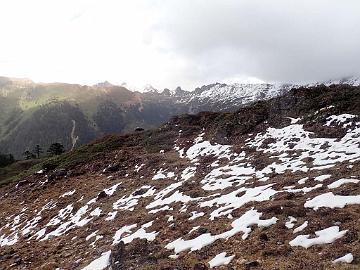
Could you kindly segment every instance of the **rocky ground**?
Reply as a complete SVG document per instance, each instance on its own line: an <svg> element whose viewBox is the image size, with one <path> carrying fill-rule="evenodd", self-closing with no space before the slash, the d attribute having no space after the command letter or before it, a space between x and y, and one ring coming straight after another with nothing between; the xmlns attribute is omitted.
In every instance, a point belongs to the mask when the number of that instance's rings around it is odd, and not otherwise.
<svg viewBox="0 0 360 270"><path fill-rule="evenodd" d="M0 189L0 269L9 269L210 269L360 269L360 88L347 86L320 87L295 89L284 96L241 109L235 113L205 113L176 117L158 129L115 137L108 137L60 157L44 162L35 173Z"/></svg>

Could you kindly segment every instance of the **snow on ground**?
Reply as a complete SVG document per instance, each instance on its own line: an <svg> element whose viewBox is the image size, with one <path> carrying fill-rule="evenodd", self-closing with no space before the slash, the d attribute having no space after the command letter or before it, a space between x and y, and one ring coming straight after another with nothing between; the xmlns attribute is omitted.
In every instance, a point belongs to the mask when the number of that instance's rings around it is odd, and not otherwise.
<svg viewBox="0 0 360 270"><path fill-rule="evenodd" d="M360 123L351 124L348 122L356 117L351 115L340 115L327 117L326 126L341 125L349 131L342 139L319 138L304 129L304 125L298 124L301 119L290 119L292 124L283 128L269 128L263 133L259 133L247 141L246 146L256 148L256 152L269 156L270 162L261 169L256 170L252 156L244 150L234 153L231 145L222 145L205 140L205 133L201 133L188 148L175 147L181 158L189 160L187 166L171 169L162 166L153 171L154 175L151 179L157 181L147 185L142 182L136 190L131 190L120 197L118 193L125 190L120 182L103 189L108 196L113 196L112 209L107 209L104 216L100 207L94 207L97 196L81 206L82 199L78 200L79 208L75 208L75 204L62 204L60 199L78 194L75 188L58 196L59 202L49 201L40 210L36 209L34 217L28 219L26 206L20 213L14 215L0 230L0 246L12 245L18 242L21 235L33 234L30 239L43 241L60 236L73 229L91 224L91 221L102 218L110 223L121 216L123 211L134 211L143 198L147 200L144 209L150 215L163 211L169 211L164 214L172 227L178 220L174 211L190 214L187 220L191 225L180 238L169 239L165 248L174 251L176 256L181 252L199 250L220 239L227 239L241 232L241 239L246 239L255 227L267 227L275 224L279 218L259 219L263 214L252 208L247 210L238 218L232 219L231 228L219 234L203 233L191 239L186 238L192 233L199 229L202 221L215 222L225 217L232 218L233 211L249 203L255 204L273 200L278 194L297 193L296 196L307 194L308 198L303 205L310 211L317 210L322 207L333 208L341 208L351 204L360 204L360 195L338 196L327 190L339 188L346 184L358 184L360 180L351 177L339 179L328 184L329 179L335 178L327 171L323 175L321 169L331 168L340 162L353 162L360 159L359 139L360 135ZM337 225L315 232L315 237L311 235L299 235L290 241L289 245L307 248L312 246L331 243L345 235L348 230L341 230ZM153 241L160 232L150 230L155 220L142 225L134 224L126 225L117 230L113 237L113 246L123 240L127 244L138 238ZM301 173L297 180L282 187L273 181L272 174L283 174L286 172ZM103 269L107 266L110 253L106 252L83 269ZM191 196L181 189L184 184L196 182L205 196L199 197ZM210 266L214 267L230 263L234 256L226 256L226 252L222 252L209 261ZM62 206L45 225L39 226L44 211L55 208L58 203ZM208 156L217 159L208 166L206 173L201 174L199 159ZM89 231L86 241L94 240L90 246L95 247L95 242L104 236L97 235L98 231ZM295 217L289 215L285 225L289 229L293 229L297 221ZM309 222L305 221L293 230L294 235L307 227ZM135 166L135 171L141 180L144 164ZM349 262L350 253L332 262ZM160 185L169 180L170 184L164 186ZM304 162L309 158L313 158L312 162ZM264 146L265 139L271 142ZM2 233L6 228L10 233ZM54 228L50 233L48 227Z"/></svg>
<svg viewBox="0 0 360 270"><path fill-rule="evenodd" d="M298 184L305 184L305 183L309 178L310 177L306 177L304 178L303 178L299 180L298 179Z"/></svg>
<svg viewBox="0 0 360 270"><path fill-rule="evenodd" d="M315 210L319 209L320 207L337 208L342 208L350 204L360 204L360 195L352 196L347 196L335 195L331 192L329 192L317 196L314 198L305 202L304 206L308 208L312 208Z"/></svg>
<svg viewBox="0 0 360 270"><path fill-rule="evenodd" d="M151 227L153 223L153 221L150 222L145 224L141 226L138 230L131 234L121 239L125 244L132 242L133 240L137 238L141 239L145 239L149 241L151 241L155 240L156 236L159 233L154 231L149 233L144 229Z"/></svg>
<svg viewBox="0 0 360 270"><path fill-rule="evenodd" d="M86 237L86 241L90 240L91 238L96 237L98 230L95 231Z"/></svg>
<svg viewBox="0 0 360 270"><path fill-rule="evenodd" d="M120 184L121 186L121 182L119 183L118 183L114 185L109 188L104 189L104 191L108 196L112 196L115 192L117 189Z"/></svg>
<svg viewBox="0 0 360 270"><path fill-rule="evenodd" d="M106 268L110 264L109 260L110 260L111 251L108 251L104 253L100 257L94 260L88 265L81 270L102 270Z"/></svg>
<svg viewBox="0 0 360 270"><path fill-rule="evenodd" d="M202 133L194 140L194 144L188 149L187 150L183 156L188 158L194 163L198 161L198 157L208 155L213 155L217 157L219 159L223 158L230 159L232 154L231 153L231 146L225 145L216 144L212 144L208 141L204 140L203 137L206 133ZM182 154L184 153L184 149L179 149L178 151Z"/></svg>
<svg viewBox="0 0 360 270"><path fill-rule="evenodd" d="M192 216L188 219L190 220L194 220L199 217L203 216L206 214L203 212L199 212L199 213L195 211L191 212Z"/></svg>
<svg viewBox="0 0 360 270"><path fill-rule="evenodd" d="M90 216L100 216L100 215L102 211L100 208L98 208L94 209L91 213L90 211Z"/></svg>
<svg viewBox="0 0 360 270"><path fill-rule="evenodd" d="M294 239L288 243L292 246L300 246L306 248L308 248L314 245L329 244L342 237L346 234L347 230L340 231L338 226L334 226L318 231L316 231L315 234L318 237L312 238L308 238L311 236L309 235L300 235L298 236Z"/></svg>
<svg viewBox="0 0 360 270"><path fill-rule="evenodd" d="M325 180L331 177L331 175L322 175L315 177L314 180L317 181L323 182Z"/></svg>
<svg viewBox="0 0 360 270"><path fill-rule="evenodd" d="M255 169L244 162L240 162L244 159L240 156L231 161L228 165L222 166L214 169L208 174L205 177L201 182L204 190L210 190L208 191L223 189L230 187L234 185L240 185L244 184L247 180L251 179L253 174L255 173Z"/></svg>
<svg viewBox="0 0 360 270"><path fill-rule="evenodd" d="M248 188L242 187L234 191L214 198L214 199L203 202L200 203L200 207L204 208L205 207L209 207L218 206L215 210L210 213L210 219L213 220L217 217L223 216L229 214L236 209L239 208L249 202L259 202L268 200L278 192L271 188L272 184L269 185L260 186L253 188ZM242 193L245 193L241 196L237 196Z"/></svg>
<svg viewBox="0 0 360 270"><path fill-rule="evenodd" d="M299 171L307 172L311 169L328 168L333 167L338 162L351 161L360 160L360 151L358 138L360 135L360 124L357 124L354 128L349 130L344 137L340 139L328 138L321 138L313 137L311 132L305 131L303 125L299 124L293 124L280 129L272 128L268 128L266 132L257 134L254 139L246 144L257 148L257 150L266 153L273 154L273 157L279 159L279 163L272 164L263 169L262 172L256 172L260 176L274 169L276 173L282 173L287 169L294 172ZM314 159L312 163L314 167L309 167L303 160L309 157ZM267 139L274 139L274 142L264 147L263 142ZM287 153L290 151L300 151L297 155Z"/></svg>
<svg viewBox="0 0 360 270"><path fill-rule="evenodd" d="M308 225L308 221L305 221L303 224L298 227L294 229L293 233L295 234L305 229Z"/></svg>
<svg viewBox="0 0 360 270"><path fill-rule="evenodd" d="M149 241L153 241L158 233L159 232L146 232L146 228L148 228L152 226L153 222L152 220L151 222L144 224L136 231L132 233L133 229L134 229L138 226L136 224L125 226L118 230L115 234L113 238L114 239L113 244L114 245L122 241L126 244L131 242L135 239L137 238L142 239L146 239Z"/></svg>
<svg viewBox="0 0 360 270"><path fill-rule="evenodd" d="M333 263L348 263L348 264L352 263L352 262L354 258L352 254L353 253L349 253L341 257L334 260L333 259Z"/></svg>
<svg viewBox="0 0 360 270"><path fill-rule="evenodd" d="M73 195L75 193L76 189L75 189L73 190L72 190L61 195L60 197L63 198L64 197Z"/></svg>
<svg viewBox="0 0 360 270"><path fill-rule="evenodd" d="M143 186L128 196L124 196L118 200L114 203L113 204L113 209L116 210L126 210L133 211L139 200L141 198L149 197L155 194L156 190L154 187L148 186ZM146 190L146 192L142 194L136 195L139 191L143 191L141 190Z"/></svg>
<svg viewBox="0 0 360 270"><path fill-rule="evenodd" d="M327 121L325 125L326 126L332 126L335 124L337 125L341 125L345 128L352 124L351 123L345 123L351 121L352 119L357 117L356 115L346 114L342 114L340 115L334 115L330 116L326 119Z"/></svg>
<svg viewBox="0 0 360 270"><path fill-rule="evenodd" d="M292 229L295 225L294 223L295 221L296 223L297 219L291 216L287 217L289 218L289 221L286 222L285 225L288 229Z"/></svg>
<svg viewBox="0 0 360 270"><path fill-rule="evenodd" d="M118 211L112 211L114 212L109 212L108 215L105 220L108 221L114 220L115 216L116 218L117 212Z"/></svg>
<svg viewBox="0 0 360 270"><path fill-rule="evenodd" d="M344 179L340 179L328 185L329 190L330 189L334 189L339 187L345 184L350 183L354 183L356 184L360 182L360 180L354 179L348 179L342 178Z"/></svg>
<svg viewBox="0 0 360 270"><path fill-rule="evenodd" d="M242 239L246 239L250 233L252 225L256 225L260 227L267 227L272 225L277 222L277 218L274 217L270 219L261 220L260 218L263 214L253 209L252 209L245 213L239 218L235 220L231 223L232 229L221 234L213 235L210 233L201 234L201 235L193 239L188 240L184 240L180 238L166 245L166 248L170 250L174 250L175 254L188 250L194 251L199 250L206 246L211 244L219 239L227 239L235 235L240 232L243 232Z"/></svg>
<svg viewBox="0 0 360 270"><path fill-rule="evenodd" d="M121 240L121 238L124 234L129 235L131 233L132 229L136 228L137 224L133 224L131 225L127 225L116 231L116 232L113 238L114 239L113 244L113 245L118 244Z"/></svg>
<svg viewBox="0 0 360 270"><path fill-rule="evenodd" d="M294 193L303 192L304 194L314 190L322 187L324 185L320 184L318 184L312 187L306 187L299 189L295 189L291 187L286 189L287 192Z"/></svg>
<svg viewBox="0 0 360 270"><path fill-rule="evenodd" d="M234 255L226 257L227 252L222 252L214 257L214 258L209 261L210 268L212 268L223 265L228 265L235 256Z"/></svg>

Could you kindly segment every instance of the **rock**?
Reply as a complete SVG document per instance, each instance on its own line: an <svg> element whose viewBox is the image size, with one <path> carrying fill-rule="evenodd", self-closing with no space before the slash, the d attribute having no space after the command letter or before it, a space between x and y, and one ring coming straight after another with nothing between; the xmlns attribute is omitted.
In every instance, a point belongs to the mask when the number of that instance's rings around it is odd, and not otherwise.
<svg viewBox="0 0 360 270"><path fill-rule="evenodd" d="M268 236L264 233L262 233L259 235L259 239L262 241L269 241L269 240Z"/></svg>
<svg viewBox="0 0 360 270"><path fill-rule="evenodd" d="M252 268L253 267L257 267L261 264L257 261L249 261L251 262L246 262L245 264L245 268L248 269Z"/></svg>
<svg viewBox="0 0 360 270"><path fill-rule="evenodd" d="M136 132L140 132L144 131L144 128L138 127L133 130Z"/></svg>
<svg viewBox="0 0 360 270"><path fill-rule="evenodd" d="M32 235L32 233L26 233L28 234L24 235L24 239L29 239Z"/></svg>
<svg viewBox="0 0 360 270"><path fill-rule="evenodd" d="M137 196L145 194L148 189L141 189L137 190L133 193L135 197L136 196Z"/></svg>
<svg viewBox="0 0 360 270"><path fill-rule="evenodd" d="M198 231L200 234L204 234L208 232L208 229L203 227L200 227L198 230Z"/></svg>
<svg viewBox="0 0 360 270"><path fill-rule="evenodd" d="M112 270L116 270L121 269L122 262L124 255L125 249L125 245L123 241L120 242L112 248L110 258L110 263Z"/></svg>
<svg viewBox="0 0 360 270"><path fill-rule="evenodd" d="M105 191L101 191L97 196L97 200L98 198L99 200L107 197L108 196Z"/></svg>
<svg viewBox="0 0 360 270"><path fill-rule="evenodd" d="M111 164L106 167L103 171L104 173L107 172L115 172L119 171L120 165L121 164L116 163L115 164Z"/></svg>

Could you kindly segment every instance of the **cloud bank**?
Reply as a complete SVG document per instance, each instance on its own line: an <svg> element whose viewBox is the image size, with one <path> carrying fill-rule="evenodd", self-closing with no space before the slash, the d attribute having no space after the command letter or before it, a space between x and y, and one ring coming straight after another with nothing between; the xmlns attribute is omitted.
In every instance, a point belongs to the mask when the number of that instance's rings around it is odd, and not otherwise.
<svg viewBox="0 0 360 270"><path fill-rule="evenodd" d="M135 85L152 84L159 88L171 88L181 85L189 89L211 82L246 81L256 79L271 82L311 82L360 74L360 2L356 0L337 1L333 0L192 0L141 0L123 1L107 0L103 1L85 0L42 1L6 0L0 2L0 32L2 36L0 44L0 75L28 77L42 81L63 81L83 83L95 83L102 80L109 80L115 83L125 82Z"/></svg>

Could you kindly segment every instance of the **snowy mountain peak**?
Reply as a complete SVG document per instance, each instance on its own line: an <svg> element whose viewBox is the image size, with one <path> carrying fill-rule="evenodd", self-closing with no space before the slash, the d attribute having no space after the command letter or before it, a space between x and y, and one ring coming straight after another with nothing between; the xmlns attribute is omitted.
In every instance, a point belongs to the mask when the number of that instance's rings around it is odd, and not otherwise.
<svg viewBox="0 0 360 270"><path fill-rule="evenodd" d="M159 93L160 91L151 85L149 84L148 84L143 87L143 91L141 92L147 93L145 92L152 93Z"/></svg>
<svg viewBox="0 0 360 270"><path fill-rule="evenodd" d="M94 85L94 87L105 88L111 87L115 86L108 81L103 81L105 82L101 82Z"/></svg>
<svg viewBox="0 0 360 270"><path fill-rule="evenodd" d="M360 86L360 75L356 76L353 76L345 77L338 79L329 80L323 83L327 86L335 84L347 84L353 86Z"/></svg>

